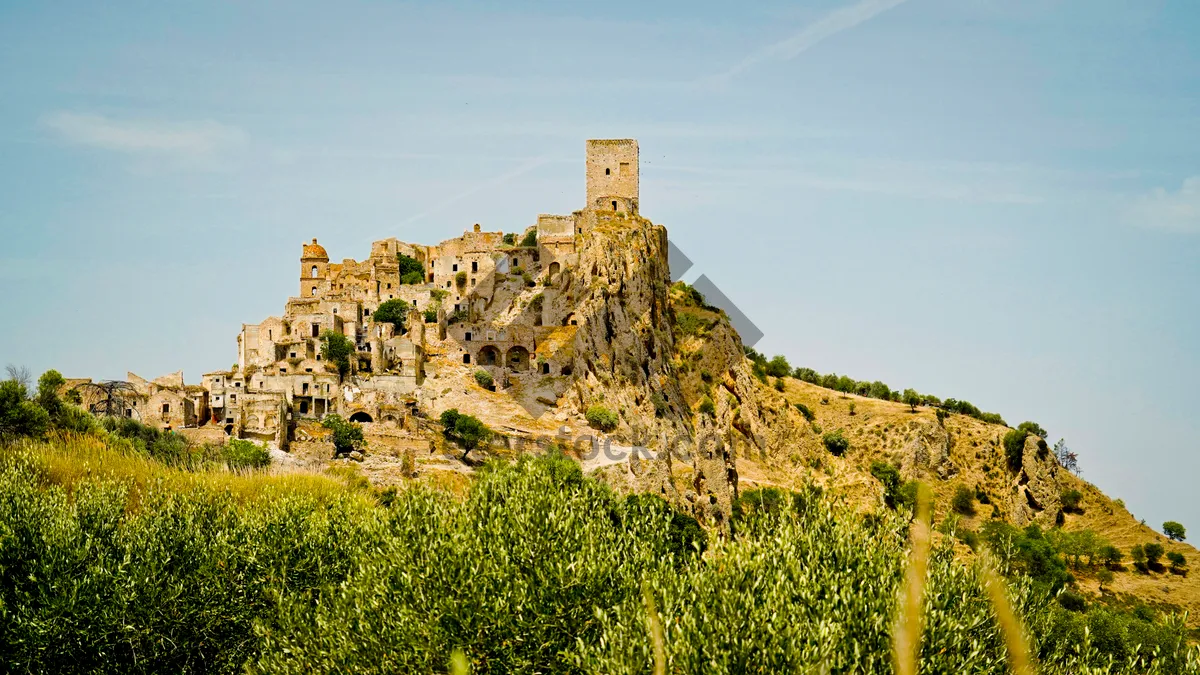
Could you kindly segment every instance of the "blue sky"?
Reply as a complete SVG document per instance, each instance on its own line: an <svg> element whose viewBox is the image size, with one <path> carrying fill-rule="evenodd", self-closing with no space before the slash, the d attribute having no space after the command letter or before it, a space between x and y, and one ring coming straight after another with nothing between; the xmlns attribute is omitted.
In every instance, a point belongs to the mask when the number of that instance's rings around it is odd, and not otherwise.
<svg viewBox="0 0 1200 675"><path fill-rule="evenodd" d="M479 222L489 229L521 230L540 212L568 212L583 205L583 139L636 136L642 151L642 207L696 263L688 278L706 274L764 331L761 351L786 354L793 363L968 400L1011 421L1036 420L1079 452L1085 475L1154 526L1171 517L1200 530L1200 421L1200 144L1200 7L1192 2L1081 0L888 0L734 3L359 3L355 2L43 3L7 1L0 6L0 314L0 361L94 377L152 376L182 368L189 381L234 362L238 328L278 312L295 287L300 244L317 236L335 259L365 257L374 238L436 243Z"/></svg>

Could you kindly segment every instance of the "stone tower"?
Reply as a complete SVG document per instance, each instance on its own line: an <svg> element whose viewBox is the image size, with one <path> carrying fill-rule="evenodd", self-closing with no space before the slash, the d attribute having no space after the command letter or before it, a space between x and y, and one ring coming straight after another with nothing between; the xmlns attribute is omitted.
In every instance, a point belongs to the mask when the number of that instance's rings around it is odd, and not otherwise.
<svg viewBox="0 0 1200 675"><path fill-rule="evenodd" d="M313 238L311 244L304 244L300 261L300 297L315 297L326 277L329 258L325 249L317 243L317 239Z"/></svg>
<svg viewBox="0 0 1200 675"><path fill-rule="evenodd" d="M586 196L588 209L637 213L639 194L639 149L636 139L601 139L586 141Z"/></svg>

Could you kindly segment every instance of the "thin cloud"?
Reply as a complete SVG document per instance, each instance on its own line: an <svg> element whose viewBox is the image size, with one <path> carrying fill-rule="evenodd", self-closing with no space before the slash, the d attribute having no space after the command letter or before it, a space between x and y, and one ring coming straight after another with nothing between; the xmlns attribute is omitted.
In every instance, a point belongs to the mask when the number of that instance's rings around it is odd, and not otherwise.
<svg viewBox="0 0 1200 675"><path fill-rule="evenodd" d="M1185 179L1178 191L1173 192L1160 187L1134 200L1127 213L1128 219L1137 226L1179 233L1200 234L1200 174Z"/></svg>
<svg viewBox="0 0 1200 675"><path fill-rule="evenodd" d="M862 0L855 4L832 11L788 38L759 49L728 70L714 77L719 82L727 81L754 66L765 62L790 60L836 34L850 29L875 17L884 12L901 4L907 0Z"/></svg>
<svg viewBox="0 0 1200 675"><path fill-rule="evenodd" d="M496 187L546 164L557 161L566 161L543 156L530 159L513 169L489 180L481 182L466 190L425 209L401 222L401 226L408 225L440 211L464 199L484 190Z"/></svg>
<svg viewBox="0 0 1200 675"><path fill-rule="evenodd" d="M118 120L98 115L63 112L46 115L42 120L43 124L69 143L134 155L172 157L183 159L207 159L245 142L246 134L240 129L211 121L161 122Z"/></svg>

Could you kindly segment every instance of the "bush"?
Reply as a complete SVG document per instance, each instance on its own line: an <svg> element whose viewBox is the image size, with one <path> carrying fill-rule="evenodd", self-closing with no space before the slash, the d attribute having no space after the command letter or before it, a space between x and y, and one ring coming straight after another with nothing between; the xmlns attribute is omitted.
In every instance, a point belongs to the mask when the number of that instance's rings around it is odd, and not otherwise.
<svg viewBox="0 0 1200 675"><path fill-rule="evenodd" d="M902 494L903 486L899 470L892 464L881 461L874 461L871 465L870 474L880 481L884 489L884 501L887 506L894 509L903 504L910 506L915 502L915 489L911 500Z"/></svg>
<svg viewBox="0 0 1200 675"><path fill-rule="evenodd" d="M465 288L467 281L467 273L464 271L460 271L456 273L454 278L455 284L460 290Z"/></svg>
<svg viewBox="0 0 1200 675"><path fill-rule="evenodd" d="M28 399L26 387L15 379L0 381L0 440L25 436L40 437L44 434L50 423L50 417L45 409Z"/></svg>
<svg viewBox="0 0 1200 675"><path fill-rule="evenodd" d="M715 407L714 403L710 397L706 396L701 399L698 408L698 410L701 414L713 417L715 416Z"/></svg>
<svg viewBox="0 0 1200 675"><path fill-rule="evenodd" d="M531 229L525 234L520 243L520 247L537 247L537 233L536 229Z"/></svg>
<svg viewBox="0 0 1200 675"><path fill-rule="evenodd" d="M339 376L344 378L349 372L351 367L350 359L355 350L355 345L346 336L341 333L330 330L326 330L321 333L322 349L323 358L336 366Z"/></svg>
<svg viewBox="0 0 1200 675"><path fill-rule="evenodd" d="M1100 589L1102 590L1113 582L1115 577L1112 571L1107 568L1101 568L1096 574L1097 581L1099 582Z"/></svg>
<svg viewBox="0 0 1200 675"><path fill-rule="evenodd" d="M404 331L406 318L411 306L406 301L398 299L393 299L384 302L376 309L371 318L375 323L389 323L394 326L396 335L400 335Z"/></svg>
<svg viewBox="0 0 1200 675"><path fill-rule="evenodd" d="M502 238L502 243L507 246L514 246L516 242L516 233L505 233Z"/></svg>
<svg viewBox="0 0 1200 675"><path fill-rule="evenodd" d="M591 427L606 432L616 429L619 423L619 418L616 413L601 405L597 404L589 407L585 413L585 417Z"/></svg>
<svg viewBox="0 0 1200 675"><path fill-rule="evenodd" d="M1144 547L1141 544L1131 547L1130 555L1135 567L1140 571L1144 572L1148 571L1147 564L1147 558Z"/></svg>
<svg viewBox="0 0 1200 675"><path fill-rule="evenodd" d="M1186 530L1183 525L1175 521L1167 521L1163 523L1163 532L1171 541L1184 541L1186 538Z"/></svg>
<svg viewBox="0 0 1200 675"><path fill-rule="evenodd" d="M265 445L257 445L250 441L238 439L230 439L223 449L223 457L230 469L262 468L270 465L270 454Z"/></svg>
<svg viewBox="0 0 1200 675"><path fill-rule="evenodd" d="M425 323L437 323L437 310L432 308L424 310L423 314Z"/></svg>
<svg viewBox="0 0 1200 675"><path fill-rule="evenodd" d="M479 386L486 389L492 389L494 386L494 378L487 370L479 369L474 372L474 377Z"/></svg>
<svg viewBox="0 0 1200 675"><path fill-rule="evenodd" d="M655 391L650 396L650 401L654 409L656 417L661 417L669 411L669 406L666 398L662 393Z"/></svg>
<svg viewBox="0 0 1200 675"><path fill-rule="evenodd" d="M1166 554L1166 557L1170 564L1170 567L1173 572L1177 572L1183 569L1186 565L1186 559L1183 554L1175 551L1171 551Z"/></svg>
<svg viewBox="0 0 1200 675"><path fill-rule="evenodd" d="M849 442L840 429L835 431L827 433L823 436L823 442L828 451L835 456L844 456L849 447Z"/></svg>
<svg viewBox="0 0 1200 675"><path fill-rule="evenodd" d="M781 355L777 355L770 360L766 365L766 371L769 376L779 378L788 376L791 372L791 368L786 358Z"/></svg>
<svg viewBox="0 0 1200 675"><path fill-rule="evenodd" d="M1160 562L1165 551L1164 547L1160 544L1156 542L1152 542L1144 545L1143 549L1148 566L1152 568L1156 568L1160 566Z"/></svg>
<svg viewBox="0 0 1200 675"><path fill-rule="evenodd" d="M332 432L332 441L335 447L335 456L360 450L366 446L361 425L355 422L348 421L336 414L328 414L322 421L322 426Z"/></svg>
<svg viewBox="0 0 1200 675"><path fill-rule="evenodd" d="M796 403L795 407L805 419L807 422L811 422L815 419L815 415L805 404L801 403Z"/></svg>
<svg viewBox="0 0 1200 675"><path fill-rule="evenodd" d="M774 389L779 392L785 392L785 384L782 378L777 378L774 382Z"/></svg>
<svg viewBox="0 0 1200 675"><path fill-rule="evenodd" d="M951 504L953 511L962 515L970 516L974 516L976 512L974 494L973 490L964 485L959 485L956 489L951 500Z"/></svg>
<svg viewBox="0 0 1200 675"><path fill-rule="evenodd" d="M1039 424L1031 421L1026 421L1019 424L1017 428L1019 430L1039 437L1043 439L1047 438L1048 434Z"/></svg>
<svg viewBox="0 0 1200 675"><path fill-rule="evenodd" d="M1087 603L1085 598L1078 593L1067 590L1063 590L1058 594L1057 599L1059 603L1064 609L1074 612L1085 612L1087 608Z"/></svg>
<svg viewBox="0 0 1200 675"><path fill-rule="evenodd" d="M1025 440L1028 434L1024 431L1020 430L1009 430L1003 438L1003 445L1005 453L1006 462L1011 472L1017 472L1022 468Z"/></svg>
<svg viewBox="0 0 1200 675"><path fill-rule="evenodd" d="M1110 567L1115 567L1119 565L1124 557L1122 552L1117 548L1109 543L1100 547L1097 553L1098 558L1106 565Z"/></svg>
<svg viewBox="0 0 1200 675"><path fill-rule="evenodd" d="M1069 489L1062 492L1060 496L1063 511L1068 513L1077 512L1082 512L1080 506L1083 496L1082 492L1076 489Z"/></svg>
<svg viewBox="0 0 1200 675"><path fill-rule="evenodd" d="M419 284L424 282L424 267L418 260L402 253L397 253L398 273L402 284Z"/></svg>

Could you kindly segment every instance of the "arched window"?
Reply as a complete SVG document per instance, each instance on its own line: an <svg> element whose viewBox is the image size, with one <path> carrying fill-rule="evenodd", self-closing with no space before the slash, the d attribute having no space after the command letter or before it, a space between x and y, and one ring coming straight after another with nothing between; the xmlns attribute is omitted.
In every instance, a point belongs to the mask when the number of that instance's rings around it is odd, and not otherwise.
<svg viewBox="0 0 1200 675"><path fill-rule="evenodd" d="M310 271L311 278L317 278L318 274L318 268L315 264L311 268L311 273Z"/></svg>
<svg viewBox="0 0 1200 675"><path fill-rule="evenodd" d="M317 290L316 286L313 286L311 289L311 294L312 296L316 296L317 292Z"/></svg>

